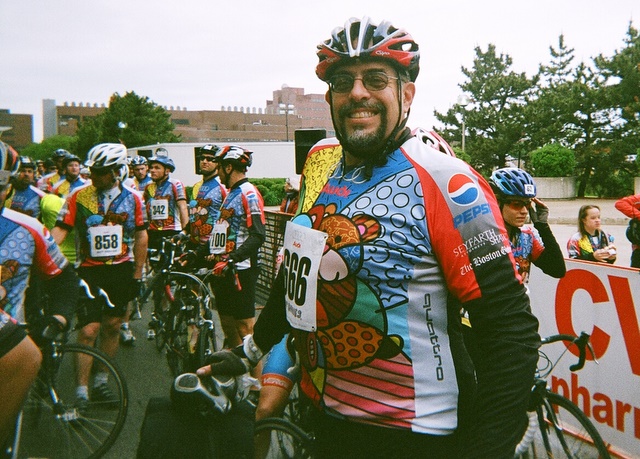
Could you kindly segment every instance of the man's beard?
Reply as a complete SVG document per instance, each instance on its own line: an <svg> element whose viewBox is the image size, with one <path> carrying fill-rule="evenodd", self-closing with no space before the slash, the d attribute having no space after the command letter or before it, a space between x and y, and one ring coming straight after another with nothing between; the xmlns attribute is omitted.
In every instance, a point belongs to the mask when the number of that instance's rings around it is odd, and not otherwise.
<svg viewBox="0 0 640 459"><path fill-rule="evenodd" d="M367 160L377 158L386 144L385 134L387 129L387 111L385 105L375 103L373 104L354 103L345 105L341 108L338 114L341 135L340 141L345 151L361 159ZM372 133L366 133L361 130L357 130L347 135L346 121L348 113L356 108L368 108L375 109L379 114L381 121L379 127Z"/></svg>

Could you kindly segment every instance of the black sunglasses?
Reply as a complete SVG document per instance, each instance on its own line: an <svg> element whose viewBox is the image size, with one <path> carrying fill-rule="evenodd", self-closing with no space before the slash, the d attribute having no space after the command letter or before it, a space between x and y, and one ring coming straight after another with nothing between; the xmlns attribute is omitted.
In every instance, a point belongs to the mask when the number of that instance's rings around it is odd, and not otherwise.
<svg viewBox="0 0 640 459"><path fill-rule="evenodd" d="M369 91L380 91L384 89L388 86L390 80L398 80L399 78L390 76L383 72L372 72L364 74L362 77L355 77L349 74L338 74L331 77L328 81L329 86L332 91L336 93L347 93L351 91L354 85L356 80L361 80L365 88Z"/></svg>
<svg viewBox="0 0 640 459"><path fill-rule="evenodd" d="M202 161L215 162L215 158L214 156L204 155L202 156L200 156L200 161Z"/></svg>

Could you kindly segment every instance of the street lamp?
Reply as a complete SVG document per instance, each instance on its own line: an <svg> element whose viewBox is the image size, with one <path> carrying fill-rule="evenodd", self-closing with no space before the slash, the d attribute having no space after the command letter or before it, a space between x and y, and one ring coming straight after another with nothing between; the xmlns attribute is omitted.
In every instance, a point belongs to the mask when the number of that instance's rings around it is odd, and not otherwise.
<svg viewBox="0 0 640 459"><path fill-rule="evenodd" d="M462 133L461 140L461 147L463 152L465 152L466 129L465 120L465 111L464 113L465 108L471 101L469 97L464 94L462 94L458 97L457 104L462 107L462 122L461 129Z"/></svg>
<svg viewBox="0 0 640 459"><path fill-rule="evenodd" d="M281 114L285 114L286 134L286 140L288 143L289 139L289 130L288 115L294 113L295 106L292 104L288 104L280 103L279 106L279 113Z"/></svg>

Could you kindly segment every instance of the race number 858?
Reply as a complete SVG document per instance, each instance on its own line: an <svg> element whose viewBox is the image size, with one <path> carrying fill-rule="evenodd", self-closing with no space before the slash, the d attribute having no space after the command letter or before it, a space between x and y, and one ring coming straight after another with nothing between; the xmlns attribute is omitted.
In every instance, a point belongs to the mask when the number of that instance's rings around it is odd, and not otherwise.
<svg viewBox="0 0 640 459"><path fill-rule="evenodd" d="M112 249L118 247L119 238L117 234L105 234L103 235L96 235L93 240L94 242L94 249L99 250L103 250Z"/></svg>

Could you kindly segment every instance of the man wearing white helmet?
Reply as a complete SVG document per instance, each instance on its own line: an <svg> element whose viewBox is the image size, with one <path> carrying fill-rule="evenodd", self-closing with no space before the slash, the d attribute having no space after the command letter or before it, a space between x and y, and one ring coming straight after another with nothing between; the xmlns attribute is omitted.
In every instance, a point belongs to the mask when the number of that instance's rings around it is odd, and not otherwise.
<svg viewBox="0 0 640 459"><path fill-rule="evenodd" d="M294 214L296 213L298 207L300 186L300 177L296 175L297 176L288 177L285 182L284 186L285 196L282 201L280 207L280 211L285 213Z"/></svg>
<svg viewBox="0 0 640 459"><path fill-rule="evenodd" d="M139 293L142 271L147 249L146 215L140 194L120 184L126 177L126 149L124 145L107 143L94 146L89 152L85 164L91 170L91 183L79 188L67 198L52 232L57 242L61 243L72 229L76 232L78 273L89 285L94 293L99 288L105 291L114 307L110 307L103 298L96 295L96 299L84 301L78 308L78 324L81 328L78 334L78 341L92 347L100 334L100 348L110 356L115 356L119 343L119 329L127 308L127 303ZM90 389L91 362L79 361L77 397L79 409L86 407L89 399L108 401L114 399L106 383L107 373L96 372Z"/></svg>
<svg viewBox="0 0 640 459"><path fill-rule="evenodd" d="M254 329L238 348L212 354L211 365L198 369L199 375L245 373L290 331L301 363L300 388L315 408L312 418L317 457L476 458L512 458L527 419L526 410L534 377L540 340L525 288L518 274L498 205L488 183L467 164L426 144L406 127L419 73L419 47L410 34L386 21L375 23L366 18L349 20L318 45L316 75L328 84L327 96L337 137L319 141L309 152L303 171L299 209L285 230L283 263ZM463 342L459 314L461 306L469 311L480 358L472 362Z"/></svg>

